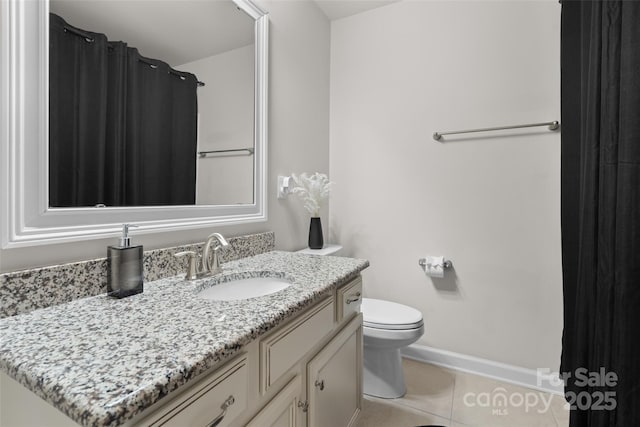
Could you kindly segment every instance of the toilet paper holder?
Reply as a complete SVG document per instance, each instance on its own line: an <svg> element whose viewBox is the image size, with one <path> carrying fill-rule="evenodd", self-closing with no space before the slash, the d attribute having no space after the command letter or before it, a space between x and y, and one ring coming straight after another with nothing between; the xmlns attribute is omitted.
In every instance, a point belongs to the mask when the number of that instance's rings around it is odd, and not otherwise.
<svg viewBox="0 0 640 427"><path fill-rule="evenodd" d="M452 266L452 261L450 260L445 259L443 262L443 268L446 269L450 269L453 265ZM426 258L421 258L418 260L418 264L422 267L426 267L427 263Z"/></svg>

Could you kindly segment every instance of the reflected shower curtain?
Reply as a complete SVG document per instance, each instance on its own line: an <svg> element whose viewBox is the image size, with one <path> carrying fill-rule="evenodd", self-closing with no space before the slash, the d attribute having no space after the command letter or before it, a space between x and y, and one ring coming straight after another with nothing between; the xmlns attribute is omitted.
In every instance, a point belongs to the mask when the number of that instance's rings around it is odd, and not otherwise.
<svg viewBox="0 0 640 427"><path fill-rule="evenodd" d="M141 57L136 48L127 48L128 62L126 140L137 142L127 145L125 189L126 187L126 205L182 205L195 204L197 133L197 80L194 74L177 72L161 61Z"/></svg>
<svg viewBox="0 0 640 427"><path fill-rule="evenodd" d="M118 42L109 42L107 51L108 65L107 95L106 144L109 148L106 152L105 159L105 199L102 203L108 206L126 206L126 191L123 171L126 166L127 152L127 140L126 136L127 112L126 106L127 98L127 48L126 43Z"/></svg>
<svg viewBox="0 0 640 427"><path fill-rule="evenodd" d="M50 20L50 93L49 162L50 166L49 183L49 206L63 207L72 206L91 206L104 202L105 198L105 152L108 66L107 61L107 37L101 34L85 32L93 41L89 42L81 36L65 31L66 22L61 18L52 14Z"/></svg>
<svg viewBox="0 0 640 427"><path fill-rule="evenodd" d="M562 1L562 223L564 314L563 346L561 371L566 379L566 399L573 405L570 423L572 427L624 427L640 425L640 273L640 3L631 1L566 1Z"/></svg>
<svg viewBox="0 0 640 427"><path fill-rule="evenodd" d="M173 70L165 62L141 57L137 49L129 47L123 42L109 42L105 35L81 30L71 26L58 16L51 14L50 49L50 112L49 207L93 206L101 204L108 206L195 205L197 130L197 78L192 74Z"/></svg>

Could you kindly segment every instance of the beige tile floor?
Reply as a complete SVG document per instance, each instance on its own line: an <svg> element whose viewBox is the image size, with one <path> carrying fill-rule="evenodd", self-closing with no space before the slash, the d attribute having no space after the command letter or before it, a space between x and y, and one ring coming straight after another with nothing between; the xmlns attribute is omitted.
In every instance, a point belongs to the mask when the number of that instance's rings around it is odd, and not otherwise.
<svg viewBox="0 0 640 427"><path fill-rule="evenodd" d="M407 393L403 398L390 400L366 397L363 402L363 409L357 423L357 427L411 427L429 425L452 427L474 426L489 427L567 427L569 419L568 412L564 407L564 401L562 397L478 376L455 371L432 365L404 359L403 363L407 385Z"/></svg>

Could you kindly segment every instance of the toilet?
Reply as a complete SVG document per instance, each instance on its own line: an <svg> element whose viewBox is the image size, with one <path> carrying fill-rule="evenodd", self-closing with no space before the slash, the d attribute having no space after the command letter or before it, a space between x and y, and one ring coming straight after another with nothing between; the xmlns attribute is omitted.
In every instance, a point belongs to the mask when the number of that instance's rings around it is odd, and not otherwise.
<svg viewBox="0 0 640 427"><path fill-rule="evenodd" d="M390 301L368 298L362 298L361 309L363 316L364 363L363 372L363 390L364 394L376 397L392 399L404 396L406 392L406 388L401 360L400 350L418 340L424 333L424 326L422 313L414 308ZM321 255L337 255L342 248L338 245L327 245L321 250L304 249L297 252L302 253Z"/></svg>
<svg viewBox="0 0 640 427"><path fill-rule="evenodd" d="M364 379L363 390L366 395L390 399L402 397L406 392L406 388L401 360L400 350L418 340L424 333L423 313L411 307L390 301L368 298L362 298L361 310L363 317L364 365L363 372Z"/></svg>

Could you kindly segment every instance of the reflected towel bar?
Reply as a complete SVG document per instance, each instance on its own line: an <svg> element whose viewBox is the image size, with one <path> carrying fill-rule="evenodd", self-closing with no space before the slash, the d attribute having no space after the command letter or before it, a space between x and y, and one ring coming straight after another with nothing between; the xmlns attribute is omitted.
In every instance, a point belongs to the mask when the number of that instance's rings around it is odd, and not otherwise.
<svg viewBox="0 0 640 427"><path fill-rule="evenodd" d="M247 152L246 156L247 155L253 155L254 153L254 149L252 148L243 148L241 149L234 149L218 150L202 151L198 152L199 157L202 158L207 157L207 155L212 154L225 154L234 153Z"/></svg>
<svg viewBox="0 0 640 427"><path fill-rule="evenodd" d="M543 126L548 126L548 130L554 131L558 130L561 124L557 121L552 121L550 122L518 125L508 126L504 126L488 128L465 130L459 131L437 132L433 132L433 139L437 141L441 140L443 135L459 134L481 132L502 130L523 128Z"/></svg>

